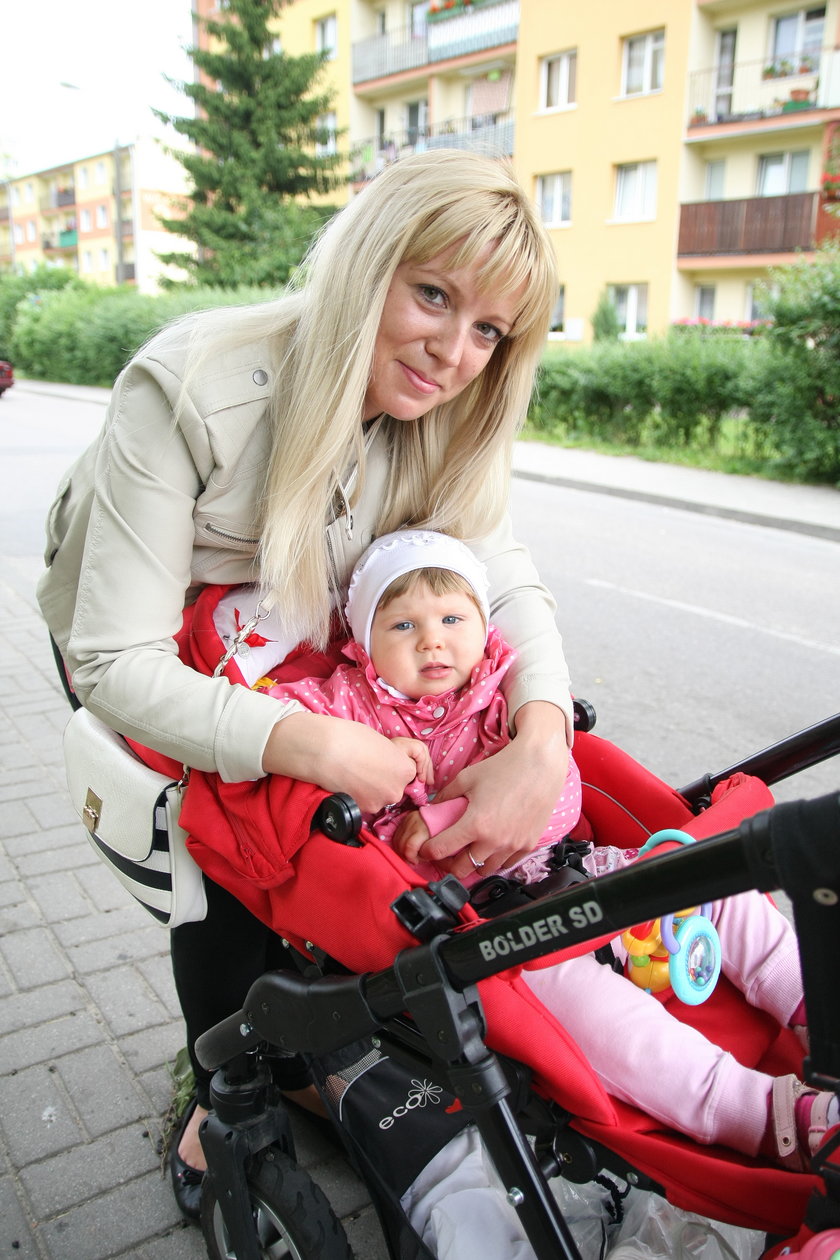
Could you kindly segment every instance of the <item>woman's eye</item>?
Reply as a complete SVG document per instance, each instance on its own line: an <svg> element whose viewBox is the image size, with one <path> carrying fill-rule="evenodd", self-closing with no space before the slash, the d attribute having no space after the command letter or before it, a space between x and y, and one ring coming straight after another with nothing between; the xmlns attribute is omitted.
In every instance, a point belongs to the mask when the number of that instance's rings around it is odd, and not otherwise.
<svg viewBox="0 0 840 1260"><path fill-rule="evenodd" d="M419 288L421 295L429 304L438 307L444 307L446 304L446 296L444 292L436 286L430 285L420 285Z"/></svg>
<svg viewBox="0 0 840 1260"><path fill-rule="evenodd" d="M504 334L498 328L491 324L487 323L478 323L476 327L481 336L487 340L496 343L503 339Z"/></svg>

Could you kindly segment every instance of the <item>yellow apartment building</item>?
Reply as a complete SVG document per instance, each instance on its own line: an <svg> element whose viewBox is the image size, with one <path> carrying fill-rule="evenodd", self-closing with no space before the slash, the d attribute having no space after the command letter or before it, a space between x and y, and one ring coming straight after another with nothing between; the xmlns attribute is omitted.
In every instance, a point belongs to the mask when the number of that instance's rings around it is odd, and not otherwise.
<svg viewBox="0 0 840 1260"><path fill-rule="evenodd" d="M184 169L148 138L41 171L6 179L0 186L0 270L30 271L39 264L69 268L91 283L105 286L126 283L144 292L156 292L164 274L176 274L162 265L156 253L190 246L160 227L159 215L177 216L177 195L185 189Z"/></svg>
<svg viewBox="0 0 840 1260"><path fill-rule="evenodd" d="M837 131L840 115L840 2L795 5L741 0L695 0L687 75L687 125L682 148L681 205L672 314L736 321L760 316L754 300L756 282L773 266L783 265L825 238L838 235L840 222L823 190L825 173L840 168Z"/></svg>

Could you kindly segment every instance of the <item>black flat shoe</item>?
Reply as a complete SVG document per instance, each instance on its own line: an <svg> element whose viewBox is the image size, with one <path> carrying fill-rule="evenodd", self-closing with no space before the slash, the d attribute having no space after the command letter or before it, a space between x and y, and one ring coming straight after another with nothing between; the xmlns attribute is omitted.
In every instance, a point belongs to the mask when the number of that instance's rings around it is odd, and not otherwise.
<svg viewBox="0 0 840 1260"><path fill-rule="evenodd" d="M195 1111L196 1099L192 1098L182 1118L176 1134L173 1136L169 1154L169 1162L175 1200L182 1214L188 1221L197 1222L200 1217L201 1187L205 1173L190 1166L179 1156L178 1151L184 1132Z"/></svg>

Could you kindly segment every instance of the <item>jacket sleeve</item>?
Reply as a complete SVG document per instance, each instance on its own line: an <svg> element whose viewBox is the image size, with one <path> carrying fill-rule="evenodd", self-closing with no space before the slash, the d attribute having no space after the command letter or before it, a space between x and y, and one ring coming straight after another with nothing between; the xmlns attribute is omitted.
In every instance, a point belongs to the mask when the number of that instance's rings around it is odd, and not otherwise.
<svg viewBox="0 0 840 1260"><path fill-rule="evenodd" d="M215 466L205 427L193 408L176 426L172 406L181 382L149 357L132 363L117 383L97 458L72 623L64 650L77 693L85 706L115 730L201 771L217 771L223 780L233 782L262 777L262 751L280 712L275 701L225 679L207 677L180 663L174 637L181 627L184 604L200 576L193 573L196 502ZM61 568L61 547L52 565Z"/></svg>
<svg viewBox="0 0 840 1260"><path fill-rule="evenodd" d="M541 581L527 549L514 539L510 519L506 516L495 531L470 545L487 567L490 583L491 619L505 639L517 652L517 659L500 686L508 703L510 727L515 730L515 714L520 707L532 700L545 700L558 706L565 713L568 743L572 744L574 725L569 673L563 652L561 636L555 621L556 604L551 594Z"/></svg>

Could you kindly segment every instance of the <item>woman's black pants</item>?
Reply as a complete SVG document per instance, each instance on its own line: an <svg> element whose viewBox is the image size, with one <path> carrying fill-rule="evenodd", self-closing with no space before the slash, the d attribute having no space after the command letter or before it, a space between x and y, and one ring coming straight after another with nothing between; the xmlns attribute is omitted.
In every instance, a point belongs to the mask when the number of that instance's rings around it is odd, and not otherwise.
<svg viewBox="0 0 840 1260"><path fill-rule="evenodd" d="M195 1075L197 1100L200 1106L208 1108L211 1074L196 1061L195 1041L204 1032L242 1007L251 984L266 971L288 966L288 953L282 945L280 937L257 919L233 896L205 876L208 910L205 920L179 926L171 931L171 954L175 984L187 1029L187 1046ZM296 1056L275 1062L273 1075L282 1089L293 1090L305 1087L311 1080L305 1060Z"/></svg>

